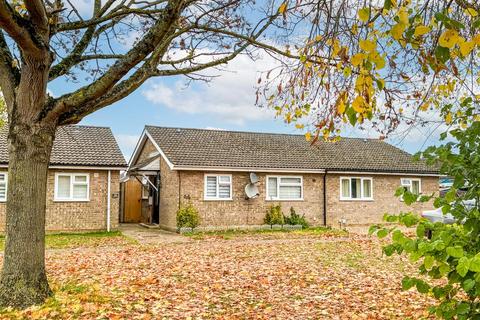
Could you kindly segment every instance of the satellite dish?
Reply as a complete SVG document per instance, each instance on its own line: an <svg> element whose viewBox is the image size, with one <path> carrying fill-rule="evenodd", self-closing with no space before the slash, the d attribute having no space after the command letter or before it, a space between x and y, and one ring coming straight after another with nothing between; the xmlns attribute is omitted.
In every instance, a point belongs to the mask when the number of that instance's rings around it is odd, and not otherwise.
<svg viewBox="0 0 480 320"><path fill-rule="evenodd" d="M247 199L251 199L255 198L259 196L259 192L258 188L255 184L251 183L250 183L245 186L245 191Z"/></svg>
<svg viewBox="0 0 480 320"><path fill-rule="evenodd" d="M258 176L254 173L252 173L254 172L250 173L250 181L253 185L254 184L259 182L259 180Z"/></svg>

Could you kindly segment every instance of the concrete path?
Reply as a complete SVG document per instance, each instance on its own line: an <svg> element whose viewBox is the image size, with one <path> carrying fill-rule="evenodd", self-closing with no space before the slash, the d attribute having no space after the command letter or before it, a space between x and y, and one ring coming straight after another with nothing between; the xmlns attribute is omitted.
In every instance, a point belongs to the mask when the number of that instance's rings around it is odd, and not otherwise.
<svg viewBox="0 0 480 320"><path fill-rule="evenodd" d="M182 243L189 242L191 239L187 237L180 235L176 233L163 230L156 228L149 228L143 227L135 223L130 224L120 224L118 229L126 236L132 238L136 240L142 244L151 244L174 243Z"/></svg>

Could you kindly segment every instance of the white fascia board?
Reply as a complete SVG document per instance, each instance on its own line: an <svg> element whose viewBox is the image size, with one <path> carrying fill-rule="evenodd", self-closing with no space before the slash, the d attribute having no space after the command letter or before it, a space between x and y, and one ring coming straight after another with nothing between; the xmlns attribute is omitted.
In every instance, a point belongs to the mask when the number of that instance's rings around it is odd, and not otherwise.
<svg viewBox="0 0 480 320"><path fill-rule="evenodd" d="M406 176L417 176L438 177L444 177L447 175L437 174L424 174L420 173L396 172L377 172L357 171L332 171L328 170L327 174L342 174L363 175L385 175Z"/></svg>
<svg viewBox="0 0 480 320"><path fill-rule="evenodd" d="M140 152L140 147L143 143L144 139L145 139L146 135L145 136L146 129L144 128L140 137L139 140L138 140L133 153L128 163L128 169L130 169L130 167L134 161L138 156L139 150Z"/></svg>
<svg viewBox="0 0 480 320"><path fill-rule="evenodd" d="M213 172L217 171L222 172L262 172L285 173L323 173L326 171L322 169L315 169L311 170L305 169L296 169L274 168L250 168L220 167L222 168L216 167L191 167L173 166L172 170L185 171L208 171Z"/></svg>
<svg viewBox="0 0 480 320"><path fill-rule="evenodd" d="M120 171L125 170L128 168L126 167L113 167L93 166L82 166L62 165L51 165L47 168L50 169L58 169L79 170L103 170ZM0 168L8 168L8 164L0 164Z"/></svg>
<svg viewBox="0 0 480 320"><path fill-rule="evenodd" d="M155 141L147 130L144 130L145 134L155 147L158 151L169 167L172 171L174 168L174 166L172 162L167 158L165 154Z"/></svg>

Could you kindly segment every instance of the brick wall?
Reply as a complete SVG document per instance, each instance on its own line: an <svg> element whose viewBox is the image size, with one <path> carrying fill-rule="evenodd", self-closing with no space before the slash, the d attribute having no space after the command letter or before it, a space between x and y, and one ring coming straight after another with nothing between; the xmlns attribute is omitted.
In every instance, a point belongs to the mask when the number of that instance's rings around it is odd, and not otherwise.
<svg viewBox="0 0 480 320"><path fill-rule="evenodd" d="M288 214L290 207L294 207L297 213L303 214L312 225L323 225L323 174L302 174L304 186L304 201L270 201L265 199L265 182L267 173L258 173L260 180L259 186L260 196L255 199L245 200L244 186L249 182L249 174L237 172L207 172L221 174L232 174L232 180L233 200L221 201L204 200L204 171L170 171L162 159L162 181L160 219L160 223L164 228L175 229L175 218L178 205L178 193L180 189L180 200L183 205L190 202L199 210L202 226L225 226L262 224L267 209L270 205L280 203L285 214ZM402 211L412 210L417 213L424 209L433 209L432 203L419 204L409 207L393 195L400 184L400 178L409 176L375 175L354 175L373 178L373 201L340 201L340 177L349 175L327 174L327 225L338 227L338 221L341 217L346 219L348 225L365 225L382 222L383 213L398 213ZM420 177L423 194L438 192L438 177Z"/></svg>
<svg viewBox="0 0 480 320"><path fill-rule="evenodd" d="M304 201L274 201L266 200L266 191L265 187L266 177L267 173L257 173L260 180L258 185L260 193L258 198L246 200L244 188L249 182L249 172L208 172L211 173L232 174L232 182L233 200L228 201L216 201L204 200L204 176L205 172L195 171L180 171L180 192L182 205L191 202L199 211L203 226L253 225L263 224L263 220L265 216L267 208L271 205L280 203L285 214L288 214L290 207L294 207L297 213L301 215L304 214L308 221L314 224L318 225L323 223L323 179L323 174L303 174L304 194Z"/></svg>
<svg viewBox="0 0 480 320"><path fill-rule="evenodd" d="M47 193L46 212L46 227L47 231L71 231L106 230L107 226L107 192L108 170L49 170L48 177ZM56 172L75 173L88 173L90 177L90 184L89 191L90 200L85 202L58 202L54 201L54 181ZM119 197L115 198L111 197L111 226L112 230L118 228L119 210ZM119 194L119 171L111 171L111 194ZM5 227L5 215L6 203L0 203L0 231L3 231Z"/></svg>
<svg viewBox="0 0 480 320"><path fill-rule="evenodd" d="M395 191L400 185L400 178L410 177L407 175L403 176L397 175L353 175L356 177L369 177L373 178L373 201L344 200L340 200L340 177L346 177L350 175L327 174L327 225L338 227L338 220L342 218L346 219L348 225L365 225L375 223L381 223L384 213L396 214L402 212L412 211L418 213L426 209L433 209L433 205L431 202L422 204L418 203L410 207L406 205L398 198L394 196ZM438 177L419 177L421 180L421 190L423 194L430 194L434 192L438 194L438 190L439 186Z"/></svg>

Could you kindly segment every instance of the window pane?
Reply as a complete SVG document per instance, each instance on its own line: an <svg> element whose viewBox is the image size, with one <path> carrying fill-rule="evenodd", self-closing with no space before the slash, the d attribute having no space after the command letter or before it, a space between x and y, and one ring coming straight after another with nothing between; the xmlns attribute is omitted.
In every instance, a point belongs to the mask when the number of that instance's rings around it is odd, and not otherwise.
<svg viewBox="0 0 480 320"><path fill-rule="evenodd" d="M219 198L230 198L230 185L228 184L223 184L219 186Z"/></svg>
<svg viewBox="0 0 480 320"><path fill-rule="evenodd" d="M74 179L75 182L82 182L86 183L87 181L87 176L79 175L80 176L75 176Z"/></svg>
<svg viewBox="0 0 480 320"><path fill-rule="evenodd" d="M219 182L222 183L222 182L225 183L223 182L229 183L230 181L230 176L219 176L218 179L219 177Z"/></svg>
<svg viewBox="0 0 480 320"><path fill-rule="evenodd" d="M77 185L74 185L73 188L73 198L76 199L87 199L88 197L87 193L88 189L86 184Z"/></svg>
<svg viewBox="0 0 480 320"><path fill-rule="evenodd" d="M420 182L417 180L412 180L412 188L411 192L415 194L420 194Z"/></svg>
<svg viewBox="0 0 480 320"><path fill-rule="evenodd" d="M58 176L58 179L57 194L59 198L70 198L70 176Z"/></svg>
<svg viewBox="0 0 480 320"><path fill-rule="evenodd" d="M268 197L271 198L275 198L278 196L277 193L277 178L271 177L269 177L268 180Z"/></svg>
<svg viewBox="0 0 480 320"><path fill-rule="evenodd" d="M361 179L356 178L352 178L354 179L351 179L351 198L360 198L361 196Z"/></svg>
<svg viewBox="0 0 480 320"><path fill-rule="evenodd" d="M213 176L207 176L206 179L207 179L206 188L206 196L209 197L217 197L216 188L217 177Z"/></svg>
<svg viewBox="0 0 480 320"><path fill-rule="evenodd" d="M6 191L7 193L6 187L6 183L4 182L2 183L0 183L0 200L5 200L6 198Z"/></svg>
<svg viewBox="0 0 480 320"><path fill-rule="evenodd" d="M351 197L350 196L350 180L348 179L342 179L341 182L341 191L342 197L347 198Z"/></svg>
<svg viewBox="0 0 480 320"><path fill-rule="evenodd" d="M0 181L5 181L6 179L5 174L0 174Z"/></svg>
<svg viewBox="0 0 480 320"><path fill-rule="evenodd" d="M280 193L280 199L300 199L301 197L301 186L284 186L280 185L279 191Z"/></svg>
<svg viewBox="0 0 480 320"><path fill-rule="evenodd" d="M293 177L282 177L280 183L281 181L281 184L285 183L292 184L300 184L301 182L301 178Z"/></svg>
<svg viewBox="0 0 480 320"><path fill-rule="evenodd" d="M372 196L372 192L371 187L372 189L371 180L367 179L366 179L364 180L363 181L363 197L366 198L371 198Z"/></svg>
<svg viewBox="0 0 480 320"><path fill-rule="evenodd" d="M410 186L411 184L411 180L409 179L401 179L401 185L404 186Z"/></svg>

